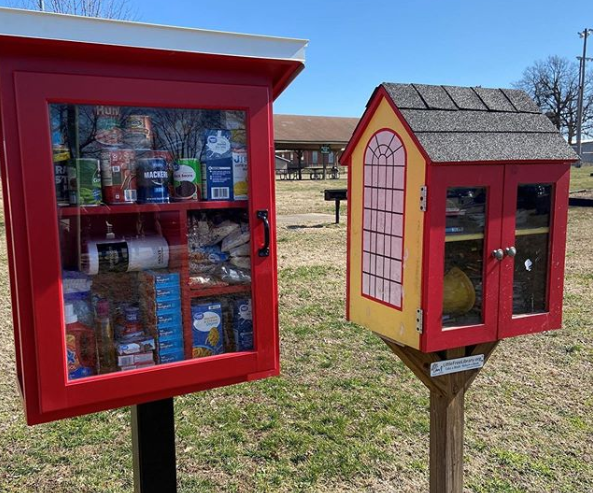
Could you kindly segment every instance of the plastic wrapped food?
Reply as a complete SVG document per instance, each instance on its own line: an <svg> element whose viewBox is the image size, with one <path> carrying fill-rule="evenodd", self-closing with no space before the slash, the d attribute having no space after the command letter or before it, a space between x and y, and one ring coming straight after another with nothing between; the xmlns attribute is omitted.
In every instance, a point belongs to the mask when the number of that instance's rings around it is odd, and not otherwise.
<svg viewBox="0 0 593 493"><path fill-rule="evenodd" d="M221 249L223 252L227 252L249 242L250 238L249 225L246 223L241 223L240 228L233 231L225 237L222 241Z"/></svg>
<svg viewBox="0 0 593 493"><path fill-rule="evenodd" d="M248 242L241 245L230 250L229 253L231 257L248 257L250 256L251 248L250 242Z"/></svg>
<svg viewBox="0 0 593 493"><path fill-rule="evenodd" d="M249 271L245 271L239 268L234 267L226 264L222 264L216 268L216 275L224 282L230 284L249 284L251 281L251 275Z"/></svg>
<svg viewBox="0 0 593 493"><path fill-rule="evenodd" d="M221 241L235 230L239 229L239 224L226 219L218 224L213 223L203 214L200 219L193 218L188 235L188 242L190 250L194 250L200 247L207 247L215 245Z"/></svg>
<svg viewBox="0 0 593 493"><path fill-rule="evenodd" d="M229 254L221 251L219 244L213 246L198 246L194 248L190 251L190 257L191 261L195 262L213 264L220 263L229 260Z"/></svg>
<svg viewBox="0 0 593 493"><path fill-rule="evenodd" d="M250 257L232 257L230 260L230 264L241 269L246 270L250 270L251 266L251 261Z"/></svg>
<svg viewBox="0 0 593 493"><path fill-rule="evenodd" d="M189 279L189 284L190 288L198 288L223 287L228 285L228 282L223 281L217 276L211 273L203 273L199 274L191 275Z"/></svg>

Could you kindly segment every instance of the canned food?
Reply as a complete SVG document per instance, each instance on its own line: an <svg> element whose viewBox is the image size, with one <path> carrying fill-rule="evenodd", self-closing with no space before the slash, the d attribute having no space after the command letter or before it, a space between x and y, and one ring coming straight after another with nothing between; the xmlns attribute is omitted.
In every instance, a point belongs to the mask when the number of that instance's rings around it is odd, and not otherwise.
<svg viewBox="0 0 593 493"><path fill-rule="evenodd" d="M101 144L108 145L117 145L121 144L122 136L122 132L119 125L120 117L120 108L113 106L95 106L96 122L96 131L95 140Z"/></svg>
<svg viewBox="0 0 593 493"><path fill-rule="evenodd" d="M149 148L152 138L152 129L150 116L144 115L129 115L125 121L125 132L124 136L126 144L136 147L141 147L148 146Z"/></svg>
<svg viewBox="0 0 593 493"><path fill-rule="evenodd" d="M189 159L177 159L174 165L173 180L174 196L174 200L180 201L189 200L198 200L201 196L201 165L198 159Z"/></svg>
<svg viewBox="0 0 593 493"><path fill-rule="evenodd" d="M135 161L135 154L133 150L108 149L101 152L101 176L104 201L108 204L134 203L137 199L137 191Z"/></svg>
<svg viewBox="0 0 593 493"><path fill-rule="evenodd" d="M169 182L169 176L167 162L162 158L145 158L137 160L137 198L139 203L169 203L169 192L168 188Z"/></svg>
<svg viewBox="0 0 593 493"><path fill-rule="evenodd" d="M64 145L53 145L53 156L54 170L56 194L57 204L60 206L65 206L69 205L68 176L68 162L70 155L68 148Z"/></svg>
<svg viewBox="0 0 593 493"><path fill-rule="evenodd" d="M93 206L98 205L102 202L100 164L98 159L82 158L68 160L68 176L69 202L72 205L85 206Z"/></svg>

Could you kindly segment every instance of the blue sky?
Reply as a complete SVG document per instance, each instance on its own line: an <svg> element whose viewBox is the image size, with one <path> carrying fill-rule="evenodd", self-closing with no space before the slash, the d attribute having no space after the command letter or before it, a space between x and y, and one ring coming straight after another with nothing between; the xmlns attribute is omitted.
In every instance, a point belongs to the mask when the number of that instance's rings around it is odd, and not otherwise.
<svg viewBox="0 0 593 493"><path fill-rule="evenodd" d="M382 81L461 85L481 85L485 87L507 87L520 78L524 69L535 61L551 55L560 55L576 61L575 56L582 54L582 41L576 33L586 27L593 28L593 4L591 0L571 0L569 9L561 0L420 0L412 1L390 0L222 0L131 0L140 21L230 31L304 38L309 39L306 68L276 102L275 113L341 116L360 116L374 87ZM589 37L588 55L593 57L593 37ZM9 0L0 0L0 5L6 6Z"/></svg>

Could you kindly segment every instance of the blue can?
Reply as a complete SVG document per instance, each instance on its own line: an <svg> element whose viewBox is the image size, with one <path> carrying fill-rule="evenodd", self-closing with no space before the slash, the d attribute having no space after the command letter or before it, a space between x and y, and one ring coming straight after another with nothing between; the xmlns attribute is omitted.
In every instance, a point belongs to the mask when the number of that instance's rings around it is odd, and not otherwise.
<svg viewBox="0 0 593 493"><path fill-rule="evenodd" d="M169 203L169 172L167 162L162 158L143 158L137 160L136 176L137 178L137 201L140 203Z"/></svg>

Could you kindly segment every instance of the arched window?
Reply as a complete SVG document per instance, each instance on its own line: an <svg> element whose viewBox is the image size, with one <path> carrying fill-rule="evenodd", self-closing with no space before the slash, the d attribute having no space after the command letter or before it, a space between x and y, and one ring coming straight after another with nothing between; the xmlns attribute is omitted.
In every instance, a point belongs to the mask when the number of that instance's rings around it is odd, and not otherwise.
<svg viewBox="0 0 593 493"><path fill-rule="evenodd" d="M364 157L364 199L363 218L362 295L400 309L402 308L403 288L403 253L406 153L402 143L398 136L390 130L384 129L374 134L367 146Z"/></svg>

